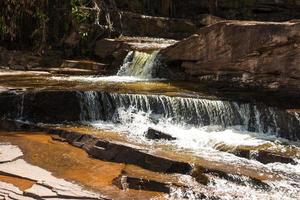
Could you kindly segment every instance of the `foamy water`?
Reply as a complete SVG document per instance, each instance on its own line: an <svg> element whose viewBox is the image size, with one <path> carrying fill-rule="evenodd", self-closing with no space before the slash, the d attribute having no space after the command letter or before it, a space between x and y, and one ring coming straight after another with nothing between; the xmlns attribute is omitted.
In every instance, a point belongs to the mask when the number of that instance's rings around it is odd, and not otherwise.
<svg viewBox="0 0 300 200"><path fill-rule="evenodd" d="M225 128L218 126L195 127L182 124L173 124L172 120L148 113L132 110L127 110L120 108L115 115L115 119L110 122L99 121L90 123L92 126L103 129L107 129L117 131L127 135L130 140L141 143L153 145L160 144L174 146L179 151L185 151L212 161L216 161L224 163L228 163L264 171L270 173L280 174L282 180L274 182L272 181L266 183L271 187L267 191L247 184L246 180L244 185L235 183L216 177L210 177L214 181L204 189L199 189L203 192L209 192L214 191L218 197L222 194L222 199L232 199L234 196L237 199L287 199L296 199L300 194L300 187L296 181L300 176L300 161L296 159L294 160L299 163L295 165L290 164L278 163L263 164L255 160L238 157L231 153L217 150L221 147L226 146L233 149L240 146L254 147L267 144L272 147L279 149L284 152L288 141L271 134L257 133L249 132L238 126ZM150 127L168 134L169 134L177 139L173 141L156 141L150 140L145 137L145 131ZM167 197L170 199L178 199L188 196L188 199L199 199L194 188L189 191L182 191L177 188ZM291 143L290 146L297 145L299 143ZM298 147L294 146L294 148L298 148L298 152L300 152Z"/></svg>

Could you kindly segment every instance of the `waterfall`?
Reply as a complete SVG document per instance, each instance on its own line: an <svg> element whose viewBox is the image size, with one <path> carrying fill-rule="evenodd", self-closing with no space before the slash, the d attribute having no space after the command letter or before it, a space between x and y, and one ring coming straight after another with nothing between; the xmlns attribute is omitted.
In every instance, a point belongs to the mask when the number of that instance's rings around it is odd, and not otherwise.
<svg viewBox="0 0 300 200"><path fill-rule="evenodd" d="M147 95L125 94L98 92L82 92L80 96L81 114L81 121L92 121L101 120L118 122L120 115L129 115L129 112L143 112L158 116L158 119L167 119L173 123L185 126L190 125L196 127L200 127L212 125L216 125L225 127L239 126L248 131L274 134L291 139L299 138L297 133L300 129L300 122L297 115L293 115L275 107L268 107L262 104L246 103L239 103L231 101L215 100L175 97L170 97L162 95ZM119 113L120 108L124 109L126 113Z"/></svg>
<svg viewBox="0 0 300 200"><path fill-rule="evenodd" d="M152 53L148 53L136 51L135 52L131 51L130 51L124 60L123 64L117 74L119 76L133 76L141 78L150 79L152 78L155 72L155 68L159 62L158 55L158 51L153 51Z"/></svg>
<svg viewBox="0 0 300 200"><path fill-rule="evenodd" d="M91 121L99 119L101 114L101 107L99 99L98 93L94 91L90 91L86 92L78 92L79 103L81 112L80 113L80 120L82 121L86 121L90 120Z"/></svg>

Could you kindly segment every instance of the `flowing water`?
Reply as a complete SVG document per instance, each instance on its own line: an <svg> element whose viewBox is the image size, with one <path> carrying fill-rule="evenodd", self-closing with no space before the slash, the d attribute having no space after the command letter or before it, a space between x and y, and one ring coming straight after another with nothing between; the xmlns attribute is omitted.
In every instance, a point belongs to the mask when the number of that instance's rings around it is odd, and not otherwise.
<svg viewBox="0 0 300 200"><path fill-rule="evenodd" d="M80 94L82 113L86 113L80 118L83 122L98 128L111 130L123 133L131 140L141 143L150 144L158 144L172 146L178 151L188 152L206 159L221 162L262 169L269 172L280 174L281 180L273 181L265 181L269 188L262 188L250 184L247 177L234 177L239 183L229 181L211 174L212 181L207 187L195 188L189 190L175 189L167 198L174 199L182 198L199 199L195 191L200 190L205 193L214 193L224 199L296 199L300 198L300 144L296 142L299 137L297 136L300 125L298 113L290 113L275 107L270 107L260 103L244 103L232 101L201 99L193 98L171 97L163 95L146 95L92 92L84 92ZM131 76L141 78L151 79L154 72L153 68L156 64L157 51L151 54L136 52L130 52L126 58L123 65L118 72L118 76ZM255 160L255 155L261 147L274 150L278 153L284 154L290 152L294 160L293 164L287 164L278 162L265 164ZM177 139L173 141L155 141L147 139L145 135L149 127L168 134ZM238 147L245 147L253 150L251 158L242 158L233 153ZM184 181L193 184L189 177L183 177ZM283 138L295 140L295 142Z"/></svg>
<svg viewBox="0 0 300 200"><path fill-rule="evenodd" d="M263 181L264 185L253 184L253 180L248 177L227 175L231 178L223 178L214 174L208 174L211 180L207 186L198 187L190 176L182 176L182 181L190 185L190 189L174 188L167 198L172 199L197 199L202 198L199 193L208 194L226 199L300 199L300 145L299 141L300 119L298 112L288 112L281 108L269 106L261 102L245 102L230 100L222 100L206 98L171 96L160 94L134 94L115 92L94 91L77 91L75 97L79 103L80 115L77 122L101 129L114 131L124 135L131 141L141 144L151 145L169 150L175 154L179 152L184 152L195 157L199 157L212 161L244 167L249 167L255 170L273 174L279 179L270 178ZM52 80L63 81L93 82L104 81L110 82L113 86L117 82L130 82L147 81L152 82L155 77L156 68L159 64L159 57L158 52L147 53L134 51L129 52L116 76L106 77L51 77ZM258 155L261 150L268 150L292 158L293 162L284 163L280 162L263 163L258 159ZM163 140L151 140L146 137L146 133L149 127L170 135L176 139L171 141ZM22 95L19 102L17 118L22 120L26 111L26 96ZM236 152L241 149L245 149L250 151L249 157L240 156Z"/></svg>
<svg viewBox="0 0 300 200"><path fill-rule="evenodd" d="M129 82L146 81L163 80L155 78L156 70L159 64L159 58L160 60L159 54L158 56L159 51L154 51L149 53L136 51L130 51L125 58L122 65L119 70L115 76L89 76L85 77L81 76L61 77L51 77L51 79L58 80L80 81L89 82L97 82L101 81L114 82Z"/></svg>

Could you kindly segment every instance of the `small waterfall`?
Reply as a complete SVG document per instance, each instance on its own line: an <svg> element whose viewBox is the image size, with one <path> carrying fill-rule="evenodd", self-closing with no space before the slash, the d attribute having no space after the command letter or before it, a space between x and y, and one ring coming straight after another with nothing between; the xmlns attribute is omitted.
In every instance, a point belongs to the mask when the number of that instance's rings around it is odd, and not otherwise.
<svg viewBox="0 0 300 200"><path fill-rule="evenodd" d="M81 118L82 121L91 121L95 120L113 121L118 122L121 114L117 111L121 108L127 110L127 112L140 112L149 113L153 115L157 115L159 119L169 119L172 123L185 126L190 125L197 127L201 127L211 125L218 125L223 127L240 126L249 131L274 134L291 139L299 138L297 133L300 129L300 122L296 115L293 115L277 108L269 107L262 104L243 103L239 103L231 101L212 100L175 97L170 97L162 95L147 95L125 94L94 92L84 92L80 94L81 107L82 111Z"/></svg>
<svg viewBox="0 0 300 200"><path fill-rule="evenodd" d="M150 79L152 78L155 72L155 68L159 62L158 55L159 51L155 51L151 53L148 53L136 51L134 52L132 51L128 53L128 54L124 60L123 64L117 74L119 76L133 76L141 78Z"/></svg>
<svg viewBox="0 0 300 200"><path fill-rule="evenodd" d="M269 107L261 103L246 103L222 100L215 100L175 97L171 97L163 95L150 95L128 94L111 93L96 91L74 92L71 91L62 93L58 92L45 92L29 95L13 95L2 101L13 103L1 108L0 117L7 119L19 119L46 123L51 122L59 123L65 121L73 122L74 121L88 122L99 121L99 120L108 122L119 123L122 121L122 115L135 115L142 112L152 120L157 121L164 120L176 125L185 127L190 126L197 128L206 126L215 125L223 127L223 128L237 126L247 131L274 134L289 139L295 140L300 139L300 116L296 113L290 113L277 107Z"/></svg>

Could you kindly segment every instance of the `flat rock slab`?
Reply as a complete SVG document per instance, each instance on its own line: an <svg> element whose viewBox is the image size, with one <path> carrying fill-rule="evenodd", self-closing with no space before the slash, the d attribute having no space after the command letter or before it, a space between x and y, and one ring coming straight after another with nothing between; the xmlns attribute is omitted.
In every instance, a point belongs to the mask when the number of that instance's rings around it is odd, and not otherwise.
<svg viewBox="0 0 300 200"><path fill-rule="evenodd" d="M4 199L10 199L9 196L18 196L22 195L34 198L46 198L73 199L103 199L99 194L85 190L80 186L55 177L49 172L41 168L32 165L28 163L22 159L16 159L23 155L21 151L18 147L11 145L7 144L1 144L0 148L4 154L1 154L2 164L0 164L0 172L14 177L18 177L37 182L31 188L27 189L24 193L12 185L6 184L0 184L0 196L4 197ZM11 197L11 199L23 199L21 198L15 198ZM12 153L8 153L11 151ZM7 156L8 158L4 157Z"/></svg>
<svg viewBox="0 0 300 200"><path fill-rule="evenodd" d="M16 146L7 144L0 144L0 163L2 163L9 162L22 156L23 156L23 154L21 150Z"/></svg>

